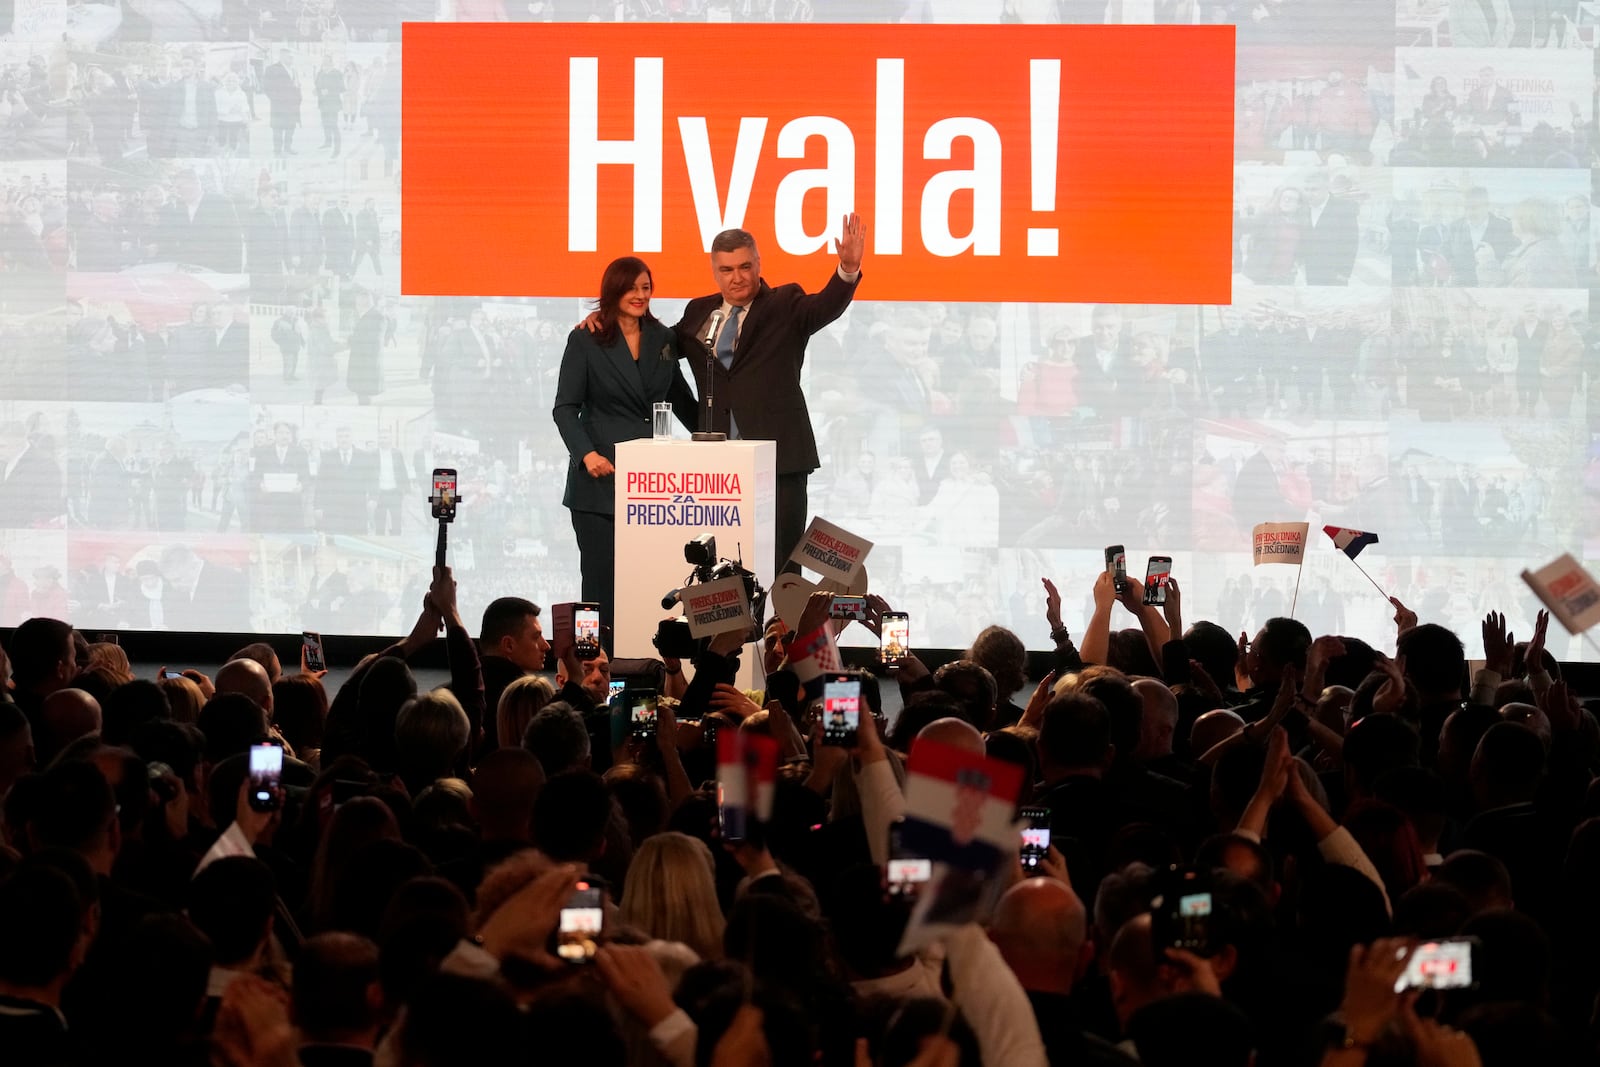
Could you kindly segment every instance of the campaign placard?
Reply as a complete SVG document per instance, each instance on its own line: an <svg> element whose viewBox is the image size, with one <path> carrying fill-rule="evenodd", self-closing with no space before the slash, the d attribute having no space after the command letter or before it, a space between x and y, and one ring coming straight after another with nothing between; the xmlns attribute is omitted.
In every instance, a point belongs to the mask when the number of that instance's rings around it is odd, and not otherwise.
<svg viewBox="0 0 1600 1067"><path fill-rule="evenodd" d="M1537 571L1524 570L1521 576L1543 603L1571 634L1584 633L1600 622L1600 584L1569 554L1564 554L1555 561Z"/></svg>
<svg viewBox="0 0 1600 1067"><path fill-rule="evenodd" d="M1306 522L1291 522L1287 523L1262 523L1254 526L1252 536L1253 564L1257 566L1265 564L1278 564L1301 565L1304 560L1310 524Z"/></svg>
<svg viewBox="0 0 1600 1067"><path fill-rule="evenodd" d="M739 629L749 630L752 625L752 619L744 588L744 579L735 576L693 585L684 591L681 597L691 634L697 639Z"/></svg>
<svg viewBox="0 0 1600 1067"><path fill-rule="evenodd" d="M812 521L805 535L791 556L791 560L808 569L827 577L849 583L872 548L872 543L820 517L815 517Z"/></svg>

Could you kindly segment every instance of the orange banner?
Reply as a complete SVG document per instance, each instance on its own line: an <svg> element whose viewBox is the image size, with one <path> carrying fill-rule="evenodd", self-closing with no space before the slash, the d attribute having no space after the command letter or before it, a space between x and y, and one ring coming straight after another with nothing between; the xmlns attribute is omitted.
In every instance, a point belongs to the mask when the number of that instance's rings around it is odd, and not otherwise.
<svg viewBox="0 0 1600 1067"><path fill-rule="evenodd" d="M859 210L868 227L862 299L1228 304L1230 296L1234 28L1230 27L406 24L404 28L402 286L406 294L591 296L608 261L632 253L651 264L658 296L688 297L714 291L706 255L716 232L737 225L756 235L767 279L819 286L829 268L842 214Z"/></svg>

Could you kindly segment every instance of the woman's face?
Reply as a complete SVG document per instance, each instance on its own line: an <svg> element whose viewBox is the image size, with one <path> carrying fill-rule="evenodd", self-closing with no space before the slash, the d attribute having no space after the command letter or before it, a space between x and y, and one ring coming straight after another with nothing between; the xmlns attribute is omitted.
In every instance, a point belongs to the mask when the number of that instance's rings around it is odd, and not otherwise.
<svg viewBox="0 0 1600 1067"><path fill-rule="evenodd" d="M630 290L623 295L619 303L618 312L619 317L626 317L638 320L648 313L652 290L651 276L649 272L641 272L634 281Z"/></svg>
<svg viewBox="0 0 1600 1067"><path fill-rule="evenodd" d="M1285 189L1280 198L1280 213L1286 215L1295 213L1299 208L1301 201L1301 193L1296 189Z"/></svg>
<svg viewBox="0 0 1600 1067"><path fill-rule="evenodd" d="M970 462L965 455L958 453L951 458L950 465L950 477L957 481L967 481L971 472Z"/></svg>
<svg viewBox="0 0 1600 1067"><path fill-rule="evenodd" d="M1437 95L1444 95L1448 93L1448 85L1447 80L1443 77L1435 77L1430 84L1430 92Z"/></svg>

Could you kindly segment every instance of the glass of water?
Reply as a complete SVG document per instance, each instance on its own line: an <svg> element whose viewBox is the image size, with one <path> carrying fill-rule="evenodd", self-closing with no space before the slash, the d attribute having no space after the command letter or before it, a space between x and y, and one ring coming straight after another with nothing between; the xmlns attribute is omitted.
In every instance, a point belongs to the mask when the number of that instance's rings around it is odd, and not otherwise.
<svg viewBox="0 0 1600 1067"><path fill-rule="evenodd" d="M671 440L673 435L672 431L673 411L672 405L667 402L655 402L653 406L653 439L658 440Z"/></svg>

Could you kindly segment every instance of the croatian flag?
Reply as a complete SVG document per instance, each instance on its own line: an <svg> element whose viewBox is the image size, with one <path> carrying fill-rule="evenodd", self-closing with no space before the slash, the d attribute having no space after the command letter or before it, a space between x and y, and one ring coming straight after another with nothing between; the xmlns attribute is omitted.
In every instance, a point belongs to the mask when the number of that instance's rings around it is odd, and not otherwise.
<svg viewBox="0 0 1600 1067"><path fill-rule="evenodd" d="M1378 543L1379 539L1376 534L1352 529L1330 526L1324 526L1324 531L1333 541L1336 547L1353 560L1362 550L1370 545Z"/></svg>
<svg viewBox="0 0 1600 1067"><path fill-rule="evenodd" d="M1019 837L1013 817L1022 782L1021 766L934 742L920 741L914 744L907 766L905 818L899 833L905 851L967 871L995 872L1018 851Z"/></svg>
<svg viewBox="0 0 1600 1067"><path fill-rule="evenodd" d="M730 728L718 734L718 780L719 808L723 824L723 837L731 841L746 840L751 828L770 819L774 800L777 769L778 745L775 739Z"/></svg>

